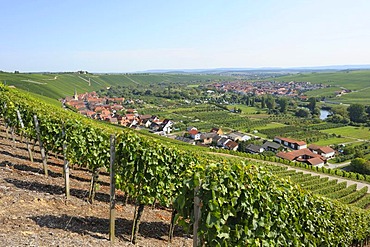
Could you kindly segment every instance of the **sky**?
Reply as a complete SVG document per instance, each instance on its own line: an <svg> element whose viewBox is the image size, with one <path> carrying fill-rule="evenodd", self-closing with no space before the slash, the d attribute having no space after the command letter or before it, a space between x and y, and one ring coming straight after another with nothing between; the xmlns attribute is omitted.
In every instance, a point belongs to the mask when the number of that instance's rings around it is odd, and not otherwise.
<svg viewBox="0 0 370 247"><path fill-rule="evenodd" d="M290 67L370 64L370 0L364 0L231 0L104 0L0 0L0 70L28 72L45 71L69 71L86 70L90 72L130 72L159 69L253 68L270 67Z"/></svg>

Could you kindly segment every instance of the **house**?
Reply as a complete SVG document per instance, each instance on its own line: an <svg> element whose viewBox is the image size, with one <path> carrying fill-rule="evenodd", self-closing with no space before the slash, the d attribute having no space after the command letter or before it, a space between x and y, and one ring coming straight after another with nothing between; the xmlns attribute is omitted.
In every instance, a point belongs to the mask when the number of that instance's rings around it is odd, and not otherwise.
<svg viewBox="0 0 370 247"><path fill-rule="evenodd" d="M231 139L229 139L225 137L221 137L217 142L217 146L222 147L224 147L225 143L230 140Z"/></svg>
<svg viewBox="0 0 370 247"><path fill-rule="evenodd" d="M153 115L150 119L151 122L159 122L159 118L158 117Z"/></svg>
<svg viewBox="0 0 370 247"><path fill-rule="evenodd" d="M213 133L215 133L219 135L223 135L223 133L222 129L218 128L212 128L210 132Z"/></svg>
<svg viewBox="0 0 370 247"><path fill-rule="evenodd" d="M277 135L274 139L274 142L276 142L289 148L297 150L303 149L307 148L307 146L306 142L302 141L298 141L290 138L278 137Z"/></svg>
<svg viewBox="0 0 370 247"><path fill-rule="evenodd" d="M157 122L152 122L150 126L149 127L152 131L156 132L159 131L160 127L160 124L156 123Z"/></svg>
<svg viewBox="0 0 370 247"><path fill-rule="evenodd" d="M304 149L289 151L291 152L280 152L275 156L292 161L295 161L307 163L313 165L321 165L325 164L326 160L327 159L318 154L311 152L308 148L304 148Z"/></svg>
<svg viewBox="0 0 370 247"><path fill-rule="evenodd" d="M214 138L218 135L215 133L202 133L200 136L200 140L201 140L203 144L208 145L212 143Z"/></svg>
<svg viewBox="0 0 370 247"><path fill-rule="evenodd" d="M186 130L189 131L193 129L197 130L197 128L192 126L189 127L188 126Z"/></svg>
<svg viewBox="0 0 370 247"><path fill-rule="evenodd" d="M324 146L324 147L313 144L309 145L308 149L313 152L313 153L318 154L327 159L333 158L335 155L335 150L327 146Z"/></svg>
<svg viewBox="0 0 370 247"><path fill-rule="evenodd" d="M245 151L249 153L256 154L262 153L264 150L262 146L257 145L253 144L250 144L246 146Z"/></svg>
<svg viewBox="0 0 370 247"><path fill-rule="evenodd" d="M194 142L196 141L189 138L180 136L178 136L174 139L184 142L185 142L192 145L195 145L196 142Z"/></svg>
<svg viewBox="0 0 370 247"><path fill-rule="evenodd" d="M320 158L317 157L309 159L305 162L313 166L318 166L320 167L324 165L326 163Z"/></svg>
<svg viewBox="0 0 370 247"><path fill-rule="evenodd" d="M125 120L126 119L131 121L135 119L136 118L135 114L125 114L124 118L125 116Z"/></svg>
<svg viewBox="0 0 370 247"><path fill-rule="evenodd" d="M113 117L109 119L109 122L113 124L118 124L118 122L117 118Z"/></svg>
<svg viewBox="0 0 370 247"><path fill-rule="evenodd" d="M150 119L145 119L147 120L144 120L140 123L143 125L147 128L149 128L150 127L152 123Z"/></svg>
<svg viewBox="0 0 370 247"><path fill-rule="evenodd" d="M281 147L280 144L276 143L277 142L266 141L262 146L266 152L267 151L277 152L280 147Z"/></svg>
<svg viewBox="0 0 370 247"><path fill-rule="evenodd" d="M135 109L127 109L126 112L128 114L133 114L137 113L137 110Z"/></svg>
<svg viewBox="0 0 370 247"><path fill-rule="evenodd" d="M251 139L251 137L242 133L238 132L233 132L229 134L228 137L234 141L246 141Z"/></svg>
<svg viewBox="0 0 370 247"><path fill-rule="evenodd" d="M200 140L201 135L202 134L197 131L199 130L194 129L190 129L192 130L188 131L188 133L192 139L196 140Z"/></svg>
<svg viewBox="0 0 370 247"><path fill-rule="evenodd" d="M213 145L217 145L218 142L222 137L218 135L216 133L212 133L214 134L217 135L212 138L212 143Z"/></svg>
<svg viewBox="0 0 370 247"><path fill-rule="evenodd" d="M238 143L234 141L230 140L225 143L224 144L224 148L235 151L237 151L238 147Z"/></svg>
<svg viewBox="0 0 370 247"><path fill-rule="evenodd" d="M160 130L164 132L165 134L169 134L172 130L173 122L171 120L167 119L165 119L160 125Z"/></svg>

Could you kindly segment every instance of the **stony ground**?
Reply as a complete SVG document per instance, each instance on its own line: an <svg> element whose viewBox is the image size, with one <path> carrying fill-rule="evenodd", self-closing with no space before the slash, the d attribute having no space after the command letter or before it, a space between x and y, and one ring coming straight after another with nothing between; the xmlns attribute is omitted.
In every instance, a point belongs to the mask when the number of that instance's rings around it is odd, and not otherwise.
<svg viewBox="0 0 370 247"><path fill-rule="evenodd" d="M117 201L116 240L114 244L109 243L109 179L108 174L103 173L100 178L102 182L96 196L95 204L89 204L86 200L90 183L90 173L84 169L76 168L71 171L71 199L67 201L64 195L64 180L62 174L63 159L50 156L48 160L49 170L49 178L44 177L39 149L35 147L34 155L35 159L33 163L29 161L26 145L20 142L20 137L16 136L15 148L12 141L6 138L4 126L0 125L0 246L126 246L133 245L129 243L134 212L134 205L123 205L123 194L117 191ZM167 240L171 211L164 209L145 208L137 242L137 246L192 246L192 241L179 227L175 230L173 243L169 244Z"/></svg>

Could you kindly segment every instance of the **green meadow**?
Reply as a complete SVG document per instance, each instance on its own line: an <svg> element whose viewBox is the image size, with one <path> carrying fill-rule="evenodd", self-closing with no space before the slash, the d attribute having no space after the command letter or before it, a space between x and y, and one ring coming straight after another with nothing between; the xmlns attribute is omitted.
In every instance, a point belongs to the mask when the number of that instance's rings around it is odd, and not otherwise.
<svg viewBox="0 0 370 247"><path fill-rule="evenodd" d="M328 139L323 139L313 143L314 144L324 146L326 146L340 144L352 142L355 141L351 138L340 137L336 137Z"/></svg>
<svg viewBox="0 0 370 247"><path fill-rule="evenodd" d="M370 70L359 70L357 71L345 71L331 72L309 73L301 73L282 77L274 78L275 81L308 81L314 83L321 83L327 85L331 85L331 87L307 92L307 96L314 96L318 97L323 96L331 96L330 101L334 101L349 104L354 103L369 104L370 100ZM335 91L342 89L340 88L345 88L353 91L348 94L338 97L334 96Z"/></svg>
<svg viewBox="0 0 370 247"><path fill-rule="evenodd" d="M343 137L347 137L356 139L369 140L370 140L370 129L367 127L360 127L348 126L344 126L346 127L341 127L337 128L322 130L322 132L327 133L333 134L340 135Z"/></svg>

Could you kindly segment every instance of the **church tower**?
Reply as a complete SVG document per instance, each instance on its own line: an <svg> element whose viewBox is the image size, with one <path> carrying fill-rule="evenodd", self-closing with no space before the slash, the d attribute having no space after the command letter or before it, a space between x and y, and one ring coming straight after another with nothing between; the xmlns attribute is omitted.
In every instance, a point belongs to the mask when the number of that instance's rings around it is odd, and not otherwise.
<svg viewBox="0 0 370 247"><path fill-rule="evenodd" d="M75 87L74 93L74 97L73 95L74 100L78 100L78 95Z"/></svg>

